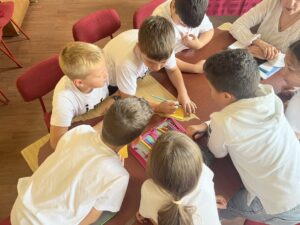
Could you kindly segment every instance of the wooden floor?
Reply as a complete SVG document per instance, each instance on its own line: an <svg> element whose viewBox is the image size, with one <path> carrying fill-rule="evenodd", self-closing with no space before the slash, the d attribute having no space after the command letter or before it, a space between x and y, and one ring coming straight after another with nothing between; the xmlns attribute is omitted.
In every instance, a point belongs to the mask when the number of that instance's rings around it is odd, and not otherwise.
<svg viewBox="0 0 300 225"><path fill-rule="evenodd" d="M20 153L22 149L47 133L42 117L40 105L37 101L29 103L24 102L16 89L15 82L16 78L28 67L54 54L57 54L65 43L72 41L72 35L71 31L73 23L82 17L96 10L106 8L113 8L117 10L120 16L122 23L121 28L119 32L132 28L132 15L137 8L149 0L42 0L30 5L22 26L24 30L30 36L31 40L25 40L22 36L14 38L5 38L6 42L24 68L20 69L16 68L14 63L8 59L5 55L0 52L0 89L7 95L10 100L8 105L0 105L0 169L0 219L8 216L17 194L16 186L18 178L31 175L31 171L25 162ZM52 95L47 96L47 104L50 106ZM221 23L225 19L214 18L217 24ZM107 40L98 43L102 48ZM233 20L231 18L226 18L225 20Z"/></svg>

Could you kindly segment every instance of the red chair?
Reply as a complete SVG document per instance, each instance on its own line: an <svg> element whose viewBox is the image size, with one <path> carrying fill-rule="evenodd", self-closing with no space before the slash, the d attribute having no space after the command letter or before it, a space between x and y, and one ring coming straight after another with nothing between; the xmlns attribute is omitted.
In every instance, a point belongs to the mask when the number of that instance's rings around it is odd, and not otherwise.
<svg viewBox="0 0 300 225"><path fill-rule="evenodd" d="M0 225L11 225L10 218L11 217L9 217L5 218L2 222L1 220Z"/></svg>
<svg viewBox="0 0 300 225"><path fill-rule="evenodd" d="M134 29L139 29L144 20L148 17L152 15L153 12L156 7L166 1L164 0L152 0L151 2L146 4L142 6L136 10L133 16L133 25Z"/></svg>
<svg viewBox="0 0 300 225"><path fill-rule="evenodd" d="M72 31L73 33L73 37L75 41L81 41L85 42L92 43L109 36L112 38L114 37L111 35L119 29L121 25L120 18L117 12L113 9L107 9L103 10L99 10L81 19L73 25Z"/></svg>
<svg viewBox="0 0 300 225"><path fill-rule="evenodd" d="M11 21L19 30L28 40L30 39L20 27L16 24L12 18L13 13L14 9L14 2L1 2L0 0L0 41L4 47L4 49L0 47L0 50L6 55L13 61L15 62L18 67L22 67L18 62L16 59L16 58L9 49L8 47L3 40L2 35L3 37L3 30L4 26L8 24Z"/></svg>
<svg viewBox="0 0 300 225"><path fill-rule="evenodd" d="M244 224L245 225L268 225L266 224L262 223L248 220L246 220ZM295 225L300 225L300 223L299 223Z"/></svg>
<svg viewBox="0 0 300 225"><path fill-rule="evenodd" d="M56 85L61 78L64 74L59 66L58 60L58 56L55 55L31 67L17 78L16 85L20 93L24 100L24 101L29 102L34 100L39 99L43 112L44 117L44 121L47 127L48 131L50 130L50 125L51 111L47 111L42 97L54 89Z"/></svg>

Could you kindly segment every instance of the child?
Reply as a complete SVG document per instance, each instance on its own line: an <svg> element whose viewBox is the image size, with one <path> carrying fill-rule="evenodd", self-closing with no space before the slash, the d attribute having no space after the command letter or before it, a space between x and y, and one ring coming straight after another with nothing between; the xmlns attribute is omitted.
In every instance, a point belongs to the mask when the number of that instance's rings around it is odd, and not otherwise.
<svg viewBox="0 0 300 225"><path fill-rule="evenodd" d="M174 30L171 23L163 17L153 16L144 21L139 30L130 30L122 33L110 41L104 48L104 53L107 64L110 77L110 85L118 87L121 97L131 96L136 94L137 83L137 79L146 75L148 71L158 71L163 68L165 68L169 78L177 90L179 102L187 113L194 113L196 107L189 97L181 73L176 64L176 60L174 52L175 39ZM166 102L155 107L155 112L172 113L176 109L174 102Z"/></svg>
<svg viewBox="0 0 300 225"><path fill-rule="evenodd" d="M212 38L214 33L213 26L209 19L205 14L208 4L208 0L169 0L160 5L154 10L153 15L157 15L162 16L168 19L172 24L174 28L175 32L176 43L175 48L175 53L181 52L182 50L189 49L199 49L205 46ZM188 63L176 57L177 64L180 70L184 72L195 73L203 73L203 65L204 59L195 64Z"/></svg>
<svg viewBox="0 0 300 225"><path fill-rule="evenodd" d="M173 131L162 135L155 144L148 162L148 171L150 179L146 180L142 186L140 207L137 216L138 221L142 223L147 217L153 224L166 225L220 225L216 204L213 179L213 174L211 170L203 164L201 153L199 147L189 138L185 135L181 133Z"/></svg>
<svg viewBox="0 0 300 225"><path fill-rule="evenodd" d="M289 45L300 38L300 5L299 0L263 0L248 12L235 21L231 27L230 32L239 42L248 47L249 52L258 58L270 60L276 57L279 51L285 53L287 50ZM256 34L253 34L250 29L258 24L259 26Z"/></svg>
<svg viewBox="0 0 300 225"><path fill-rule="evenodd" d="M148 123L152 115L152 111L146 101L135 97L125 99L116 101L107 112L104 119L102 129L96 130L88 125L83 125L75 127L63 135L59 141L55 152L49 156L46 160L31 177L21 178L18 183L18 196L11 213L11 219L12 225L23 224L41 224L46 225L61 224L68 225L79 224L81 225L94 223L100 216L103 211L108 211L115 212L119 211L124 196L126 191L129 178L129 174L122 165L117 153L123 146L129 143L138 137Z"/></svg>
<svg viewBox="0 0 300 225"><path fill-rule="evenodd" d="M59 63L61 68L65 75L58 83L55 88L53 96L52 109L52 114L50 124L50 143L52 148L55 149L57 143L60 138L69 128L74 117L85 113L92 109L108 96L108 75L103 54L100 48L95 45L81 42L72 42L65 46L60 53L59 58Z"/></svg>
<svg viewBox="0 0 300 225"><path fill-rule="evenodd" d="M290 46L285 57L284 79L290 87L300 87L300 40L298 40ZM286 117L297 136L299 140L300 138L300 120L299 116L300 108L300 92L298 91L291 99L288 103L285 113Z"/></svg>
<svg viewBox="0 0 300 225"><path fill-rule="evenodd" d="M217 158L221 158L229 154L243 182L244 187L230 199L226 209L219 210L220 219L231 219L239 216L269 224L291 225L300 223L300 145L283 113L283 105L281 101L274 93L273 88L269 85L259 85L260 80L256 61L246 50L238 49L221 52L209 58L204 65L204 69L211 91L212 98L223 110L211 114L210 129L205 123L188 128L188 134L192 135L194 131L202 131L209 130L209 136L208 147Z"/></svg>

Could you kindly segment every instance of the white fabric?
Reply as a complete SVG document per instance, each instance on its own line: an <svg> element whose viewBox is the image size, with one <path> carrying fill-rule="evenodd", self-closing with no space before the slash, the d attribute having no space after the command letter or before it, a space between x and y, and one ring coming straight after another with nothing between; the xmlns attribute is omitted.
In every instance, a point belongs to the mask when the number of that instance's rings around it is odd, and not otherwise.
<svg viewBox="0 0 300 225"><path fill-rule="evenodd" d="M181 25L174 23L173 19L171 17L170 5L172 1L173 0L168 0L160 5L154 10L152 15L156 15L164 17L169 20L172 24L174 28L175 32L176 43L174 52L177 53L184 50L189 48L181 43L181 34L192 34L197 37L200 37L202 33L206 32L210 30L214 29L212 24L207 16L205 14L202 21L198 27L192 28L185 27Z"/></svg>
<svg viewBox="0 0 300 225"><path fill-rule="evenodd" d="M98 132L88 125L80 125L64 134L58 143L56 151L49 156L32 176L19 179L18 186L18 197L13 207L11 214L11 219L12 225L49 225L58 224L70 225L79 224L82 219L86 216L93 207L97 210L115 212L119 211L122 202L126 191L129 178L129 175L123 166L116 153L103 143Z"/></svg>
<svg viewBox="0 0 300 225"><path fill-rule="evenodd" d="M249 192L248 205L257 196L268 214L275 214L287 211L300 204L300 144L284 116L283 105L280 99L275 95L272 87L268 85L260 85L255 98L245 99L239 100L229 105L219 112L212 113L210 126L211 130L208 146L214 155L219 158L224 157L229 153L234 165L239 173L244 185Z"/></svg>
<svg viewBox="0 0 300 225"><path fill-rule="evenodd" d="M181 201L184 206L191 206L195 207L195 211L193 214L193 221L195 225L220 225L217 209L215 194L214 189L213 176L213 172L207 167L203 163L203 170L198 183L197 187L190 193L184 197L183 197ZM154 183L152 179L148 179L143 183L141 193L141 200L139 209L139 213L146 218L150 218L157 223L158 211L166 204L173 201L173 198L169 194Z"/></svg>
<svg viewBox="0 0 300 225"><path fill-rule="evenodd" d="M136 29L134 30L129 30L122 33L110 40L107 45L103 49L110 78L109 84L113 86L118 86L119 90L124 93L130 95L135 95L137 86L137 79L146 75L148 69L138 54L136 54L135 47L138 42L138 30ZM174 52L167 61L165 68L168 69L174 69L176 66L176 60Z"/></svg>
<svg viewBox="0 0 300 225"><path fill-rule="evenodd" d="M299 117L300 109L300 91L298 91L292 98L289 102L285 112L286 117L290 124L290 125L296 133L300 133L300 115Z"/></svg>
<svg viewBox="0 0 300 225"><path fill-rule="evenodd" d="M256 39L260 36L261 39L270 44L274 46L278 49L285 53L288 49L289 45L300 39L300 20L285 30L279 33L279 21L282 10L281 4L280 0L264 0L253 8L234 22L230 30L230 32L233 36L236 39L244 45L248 46ZM251 33L250 28L253 27L261 23L256 34Z"/></svg>
<svg viewBox="0 0 300 225"><path fill-rule="evenodd" d="M71 80L67 76L63 76L58 83L55 88L53 96L52 108L52 112L50 124L55 126L66 127L70 127L72 120L75 116L81 115L91 110L104 100L108 95L108 87L107 89L108 84L101 88L95 88L89 93L83 93L77 88L75 86Z"/></svg>

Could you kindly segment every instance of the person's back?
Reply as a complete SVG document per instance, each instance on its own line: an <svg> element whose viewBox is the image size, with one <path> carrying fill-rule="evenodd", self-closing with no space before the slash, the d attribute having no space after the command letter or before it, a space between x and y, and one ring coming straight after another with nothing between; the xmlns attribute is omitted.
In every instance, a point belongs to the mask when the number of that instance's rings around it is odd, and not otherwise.
<svg viewBox="0 0 300 225"><path fill-rule="evenodd" d="M178 132L167 132L158 139L154 146L148 161L148 171L150 179L146 180L142 185L140 206L137 215L137 220L142 221L148 218L153 224L168 225L220 225L218 217L217 207L213 179L213 172L203 163L200 149L190 138L185 135Z"/></svg>
<svg viewBox="0 0 300 225"><path fill-rule="evenodd" d="M239 216L272 224L277 220L285 219L286 223L277 224L293 224L300 221L300 166L300 145L295 135L284 116L283 105L279 98L275 95L272 87L268 85L259 85L259 77L257 64L251 55L245 50L230 50L212 56L205 63L204 68L211 90L213 100L223 109L218 112L212 113L209 128L210 133L208 147L217 158L221 158L229 154L235 166L239 173L245 188L240 190L229 202L227 209L219 211L220 217L228 219ZM252 213L257 205L262 214ZM204 125L199 125L198 130L203 129Z"/></svg>
<svg viewBox="0 0 300 225"><path fill-rule="evenodd" d="M54 153L49 156L46 160L31 177L23 178L19 180L18 187L18 196L11 213L11 221L13 225L18 224L71 224L90 224L86 221L92 221L98 218L102 211L108 211L115 212L119 211L124 196L126 191L129 177L128 173L123 166L116 152L124 145L135 139L142 131L147 124L152 115L152 111L144 100L136 98L130 98L117 101L108 111L104 119L102 130L96 130L89 125L83 125L76 127L65 134L60 140ZM90 218L92 214L97 216Z"/></svg>

